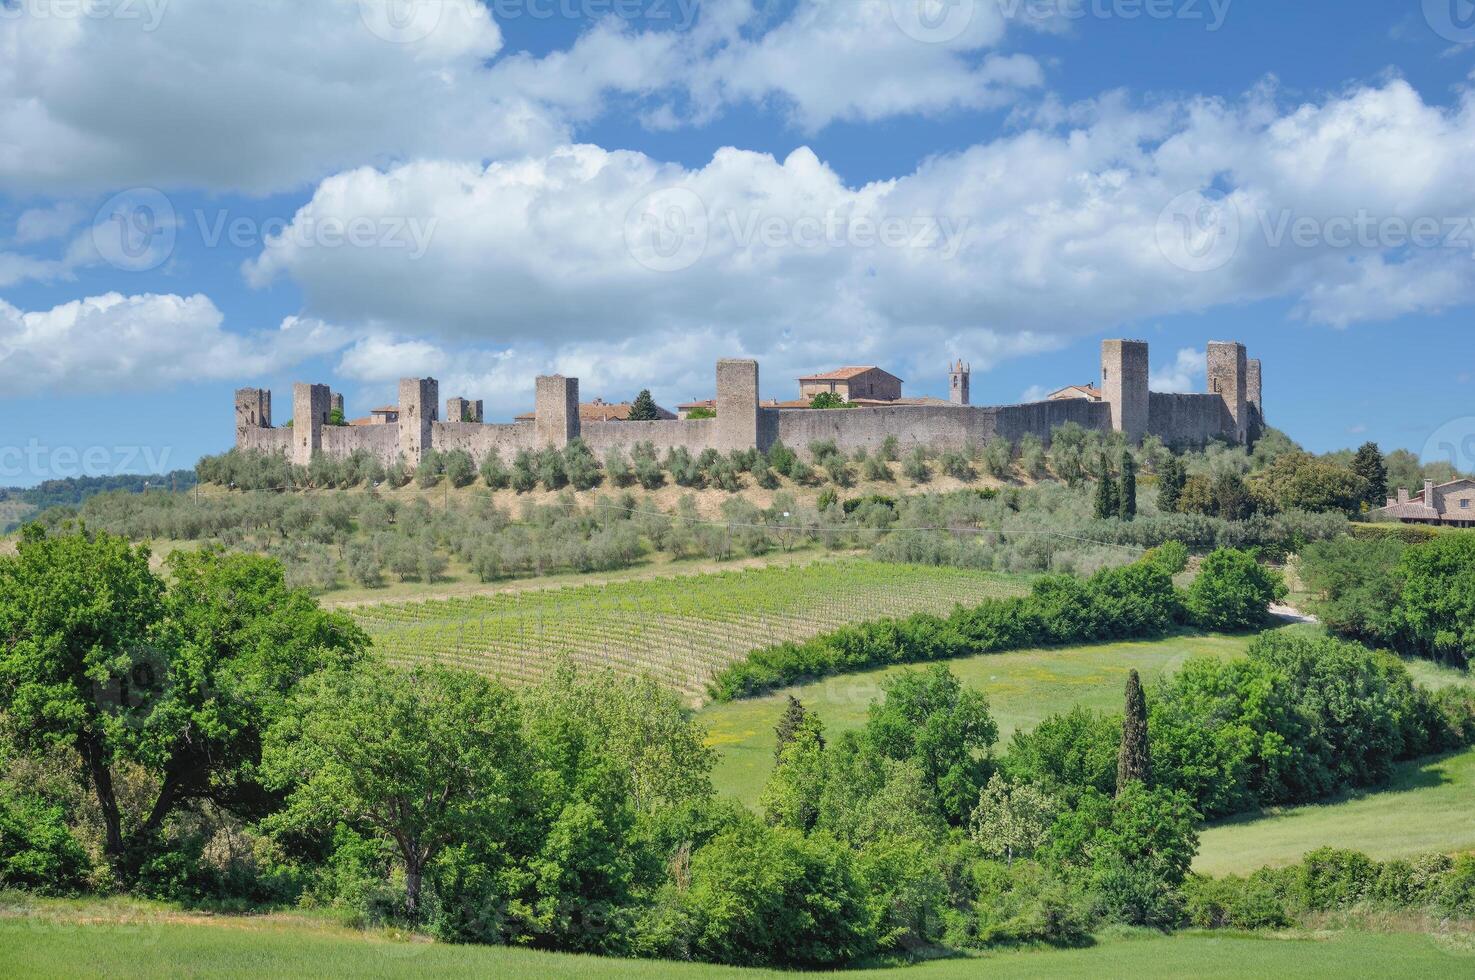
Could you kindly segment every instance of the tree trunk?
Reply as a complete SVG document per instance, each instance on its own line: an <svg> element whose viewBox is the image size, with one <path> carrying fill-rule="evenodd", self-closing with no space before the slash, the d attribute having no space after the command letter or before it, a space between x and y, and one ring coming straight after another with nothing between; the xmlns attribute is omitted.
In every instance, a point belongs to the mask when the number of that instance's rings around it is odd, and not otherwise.
<svg viewBox="0 0 1475 980"><path fill-rule="evenodd" d="M423 875L423 867L419 861L413 857L408 857L406 863L406 912L411 921L418 921L420 898Z"/></svg>
<svg viewBox="0 0 1475 980"><path fill-rule="evenodd" d="M99 804L105 827L105 853L115 869L120 869L125 850L121 832L121 822L110 770L105 762L103 750L96 735L84 733L78 737L78 749L86 764Z"/></svg>

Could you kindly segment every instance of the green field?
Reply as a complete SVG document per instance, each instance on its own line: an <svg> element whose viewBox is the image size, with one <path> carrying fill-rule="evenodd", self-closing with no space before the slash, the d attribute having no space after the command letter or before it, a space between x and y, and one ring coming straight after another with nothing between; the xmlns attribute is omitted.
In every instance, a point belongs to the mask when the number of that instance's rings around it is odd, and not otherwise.
<svg viewBox="0 0 1475 980"><path fill-rule="evenodd" d="M1242 816L1204 829L1195 869L1205 873L1241 872L1263 866L1295 863L1304 853L1324 845L1355 849L1381 859L1425 853L1475 849L1475 748L1456 754L1403 764L1389 787L1326 804L1274 809L1264 814Z"/></svg>
<svg viewBox="0 0 1475 980"><path fill-rule="evenodd" d="M856 559L657 579L634 580L566 588L450 598L436 601L371 604L348 609L390 661L405 664L431 658L517 683L537 680L561 654L579 665L648 674L696 699L702 696L710 676L753 649L786 640L805 639L847 623L923 611L946 614L958 604L975 605L987 598L1020 594L1028 587L1025 578L967 570L892 564Z"/></svg>
<svg viewBox="0 0 1475 980"><path fill-rule="evenodd" d="M986 693L1003 742L1016 728L1033 726L1045 717L1081 704L1094 708L1120 711L1127 671L1136 668L1147 683L1178 668L1191 656L1235 657L1243 654L1251 637L1186 635L1153 641L1113 643L1071 648L1033 649L950 660L945 663L966 685ZM757 698L707 706L698 714L720 756L713 780L720 791L754 805L772 766L774 730L787 695L792 693L817 713L830 733L855 728L864 723L869 703L881 694L881 685L886 676L908 668L896 667L834 677Z"/></svg>
<svg viewBox="0 0 1475 980"><path fill-rule="evenodd" d="M441 945L356 932L302 916L206 917L123 903L41 903L25 900L0 913L0 972L14 978L93 977L121 978L184 977L352 977L455 976L580 978L589 977L759 978L792 974L659 962L634 962L486 947ZM829 974L866 978L941 980L981 977L1296 977L1475 976L1475 956L1468 932L1443 935L1350 932L1251 937L1227 933L1127 934L1105 938L1088 949L1006 951L897 968Z"/></svg>

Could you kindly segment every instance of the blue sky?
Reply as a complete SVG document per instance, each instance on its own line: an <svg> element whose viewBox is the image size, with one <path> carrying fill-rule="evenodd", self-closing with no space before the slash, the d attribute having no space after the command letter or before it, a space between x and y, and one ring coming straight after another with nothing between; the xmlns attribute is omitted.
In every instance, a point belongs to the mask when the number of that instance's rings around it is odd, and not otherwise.
<svg viewBox="0 0 1475 980"><path fill-rule="evenodd" d="M1268 419L1316 451L1375 441L1432 453L1475 436L1475 342L1466 326L1475 292L1475 96L1475 5L1466 0L704 0L262 0L98 0L84 13L60 0L0 0L0 443L0 486L88 472L184 467L231 444L231 390L270 386L279 424L288 418L293 380L331 381L354 415L392 399L397 376L430 373L503 419L531 405L533 375L555 370L581 377L585 397L624 398L647 386L666 404L709 395L717 356L759 357L765 395L792 397L797 374L845 363L880 363L906 378L908 394L943 394L949 357L972 361L974 401L1001 404L1095 377L1100 338L1131 335L1151 340L1156 387L1198 391L1207 339L1242 339L1264 362Z"/></svg>

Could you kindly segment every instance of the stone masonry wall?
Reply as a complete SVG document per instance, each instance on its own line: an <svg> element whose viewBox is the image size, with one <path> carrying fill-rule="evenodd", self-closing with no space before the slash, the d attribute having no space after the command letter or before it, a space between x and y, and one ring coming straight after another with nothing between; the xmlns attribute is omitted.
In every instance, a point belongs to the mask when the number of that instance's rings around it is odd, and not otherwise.
<svg viewBox="0 0 1475 980"><path fill-rule="evenodd" d="M1149 398L1149 432L1157 436L1169 446L1178 448L1199 447L1222 435L1232 436L1236 426L1221 396L1217 394L1187 393L1164 393L1152 392Z"/></svg>
<svg viewBox="0 0 1475 980"><path fill-rule="evenodd" d="M661 454L679 446L695 454L710 448L723 452L754 447L766 450L778 441L802 452L813 442L832 441L844 450L877 449L893 435L903 451L918 445L938 450L962 450L1000 436L1016 443L1028 433L1048 442L1053 429L1070 422L1097 431L1123 430L1129 437L1151 433L1175 447L1199 446L1218 437L1244 441L1250 414L1259 420L1259 362L1249 371L1242 344L1211 344L1208 377L1215 390L1204 394L1146 393L1146 344L1110 340L1103 345L1103 400L1069 399L990 407L935 404L918 404L827 410L760 408L758 400L758 364L749 360L722 360L717 365L717 419L581 423L578 412L578 379L555 376L538 378L535 420L506 425L437 419L438 383L433 379L405 379L400 383L399 424L342 427L313 425L309 438L321 451L341 456L367 449L388 466L403 456L411 466L418 462L421 449L466 450L479 462L493 447L508 461L520 450L562 445L581 437L598 457L616 445L628 451L639 442L650 442ZM244 388L236 395L237 447L290 454L298 462L301 449L292 429L260 427L260 419L269 423L269 392ZM328 387L299 385L297 414L308 421L326 413ZM469 404L453 398L453 410Z"/></svg>

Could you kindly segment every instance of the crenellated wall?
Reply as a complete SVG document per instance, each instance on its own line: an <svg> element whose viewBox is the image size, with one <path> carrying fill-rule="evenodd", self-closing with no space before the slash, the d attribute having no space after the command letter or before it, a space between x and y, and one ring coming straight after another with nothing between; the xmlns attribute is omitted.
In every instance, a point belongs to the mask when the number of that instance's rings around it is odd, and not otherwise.
<svg viewBox="0 0 1475 980"><path fill-rule="evenodd" d="M907 404L827 410L762 408L758 399L759 372L756 362L730 359L717 362L717 418L628 422L583 422L579 416L578 379L558 376L538 377L535 418L529 421L498 425L438 419L438 383L433 379L401 380L398 423L345 426L323 425L330 397L326 386L297 385L294 409L312 425L305 442L338 457L366 449L388 466L401 459L414 466L425 449L466 451L479 461L493 448L507 461L519 451L562 446L580 437L598 457L616 445L626 451L646 441L662 454L678 446L697 455L705 450L766 449L778 441L801 451L814 442L832 441L846 451L879 449L888 437L895 437L903 451L918 445L941 451L980 447L998 435L1016 443L1030 433L1048 442L1053 430L1070 422L1095 431L1122 431L1132 442L1149 433L1176 447L1198 446L1220 437L1241 443L1256 436L1261 422L1259 361L1247 361L1242 344L1211 344L1208 377L1215 391L1195 395L1148 392L1147 345L1141 341L1104 341L1100 398L1081 397L1002 406L975 406L941 403ZM300 463L303 440L290 429L270 428L270 392L243 388L235 394L237 447L290 454ZM479 403L456 397L449 402L453 415L479 416Z"/></svg>

